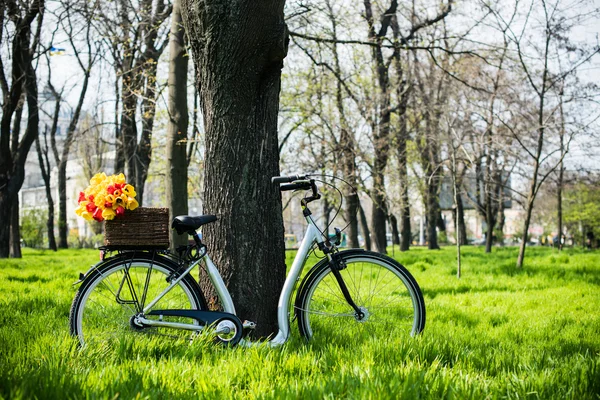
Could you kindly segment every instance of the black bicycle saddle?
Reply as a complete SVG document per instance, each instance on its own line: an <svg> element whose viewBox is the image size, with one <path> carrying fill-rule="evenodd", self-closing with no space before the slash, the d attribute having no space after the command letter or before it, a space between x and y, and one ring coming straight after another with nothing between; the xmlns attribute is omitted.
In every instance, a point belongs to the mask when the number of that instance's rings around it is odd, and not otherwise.
<svg viewBox="0 0 600 400"><path fill-rule="evenodd" d="M216 221L217 219L216 215L212 215L192 216L184 215L175 217L172 222L171 228L176 230L179 235L185 233L192 234L203 225Z"/></svg>

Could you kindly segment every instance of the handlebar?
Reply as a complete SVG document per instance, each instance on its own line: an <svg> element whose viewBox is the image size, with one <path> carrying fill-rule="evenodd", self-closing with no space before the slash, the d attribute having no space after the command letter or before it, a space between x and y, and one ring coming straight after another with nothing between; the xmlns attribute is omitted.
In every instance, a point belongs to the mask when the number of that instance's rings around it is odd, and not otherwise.
<svg viewBox="0 0 600 400"><path fill-rule="evenodd" d="M282 185L279 187L280 191L301 190L311 190L312 192L311 196L306 197L302 199L302 204L304 208L309 203L322 197L319 193L314 179L308 179L307 176L294 175L292 176L282 176L272 177L271 181L275 184L286 183L290 183L288 184ZM309 215L311 210L308 210Z"/></svg>
<svg viewBox="0 0 600 400"><path fill-rule="evenodd" d="M282 185L279 187L280 191L301 190L307 190L311 189L311 186L310 182L304 181L306 182L300 182Z"/></svg>
<svg viewBox="0 0 600 400"><path fill-rule="evenodd" d="M280 176L272 177L271 181L272 181L273 184L288 183L293 181L306 179L306 176L294 175L292 176Z"/></svg>

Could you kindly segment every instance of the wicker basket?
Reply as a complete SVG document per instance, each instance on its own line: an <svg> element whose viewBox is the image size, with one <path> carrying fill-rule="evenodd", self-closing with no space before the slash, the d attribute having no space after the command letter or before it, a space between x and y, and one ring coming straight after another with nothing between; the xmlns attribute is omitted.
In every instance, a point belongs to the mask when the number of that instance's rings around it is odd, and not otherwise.
<svg viewBox="0 0 600 400"><path fill-rule="evenodd" d="M123 216L109 221L105 221L105 246L114 249L165 249L169 247L169 208L148 208L140 207L132 211L127 210Z"/></svg>

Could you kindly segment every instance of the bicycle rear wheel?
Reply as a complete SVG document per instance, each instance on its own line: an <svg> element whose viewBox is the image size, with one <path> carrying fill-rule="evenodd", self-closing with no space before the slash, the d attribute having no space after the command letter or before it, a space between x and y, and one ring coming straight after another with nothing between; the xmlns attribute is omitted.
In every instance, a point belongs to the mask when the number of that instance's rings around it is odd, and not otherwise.
<svg viewBox="0 0 600 400"><path fill-rule="evenodd" d="M135 340L143 335L162 335L177 338L190 338L190 331L158 327L140 327L133 322L134 316L141 312L145 306L170 285L170 281L176 274L177 265L168 260L142 254L133 256L129 255L118 256L103 263L92 269L82 284L75 297L70 312L70 333L77 337L82 346L127 338ZM202 292L194 279L188 275L175 285L152 309L189 309L202 310L207 308ZM181 317L165 317L162 321L197 324L196 321Z"/></svg>
<svg viewBox="0 0 600 400"><path fill-rule="evenodd" d="M341 340L354 341L369 337L387 337L414 336L423 331L425 324L425 306L421 290L413 277L401 264L386 256L376 253L357 250L351 250L338 253L345 266L340 273L353 300L365 316L360 318L343 296L339 285L326 260L320 262L306 276L299 289L295 305L295 310L301 335L308 340L316 334L320 337L336 337Z"/></svg>

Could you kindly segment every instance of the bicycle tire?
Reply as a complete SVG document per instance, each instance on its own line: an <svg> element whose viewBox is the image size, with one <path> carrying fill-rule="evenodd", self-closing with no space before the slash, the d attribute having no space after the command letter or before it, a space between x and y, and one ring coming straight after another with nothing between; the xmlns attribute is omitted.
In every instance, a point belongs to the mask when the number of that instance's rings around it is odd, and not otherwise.
<svg viewBox="0 0 600 400"><path fill-rule="evenodd" d="M190 336L190 332L166 328L150 327L139 327L131 323L133 316L169 285L166 278L177 273L178 265L169 259L149 253L137 253L133 255L125 253L111 258L91 268L75 296L70 311L70 333L77 338L82 346L92 343L106 342L115 339L119 340L124 337L135 338L141 334L155 334L181 338ZM156 304L152 309L188 309L207 310L206 302L198 283L188 274ZM198 323L192 320L179 317L166 317L173 322Z"/></svg>
<svg viewBox="0 0 600 400"><path fill-rule="evenodd" d="M407 269L395 260L382 254L359 250L348 250L338 253L345 266L340 273L354 302L366 315L361 320L345 299L326 258L315 265L307 274L299 288L294 307L301 335L307 340L312 339L316 331L321 336L331 338L337 335L340 340L355 341L361 337L410 335L415 336L422 332L425 326L426 312L424 300L420 287Z"/></svg>

